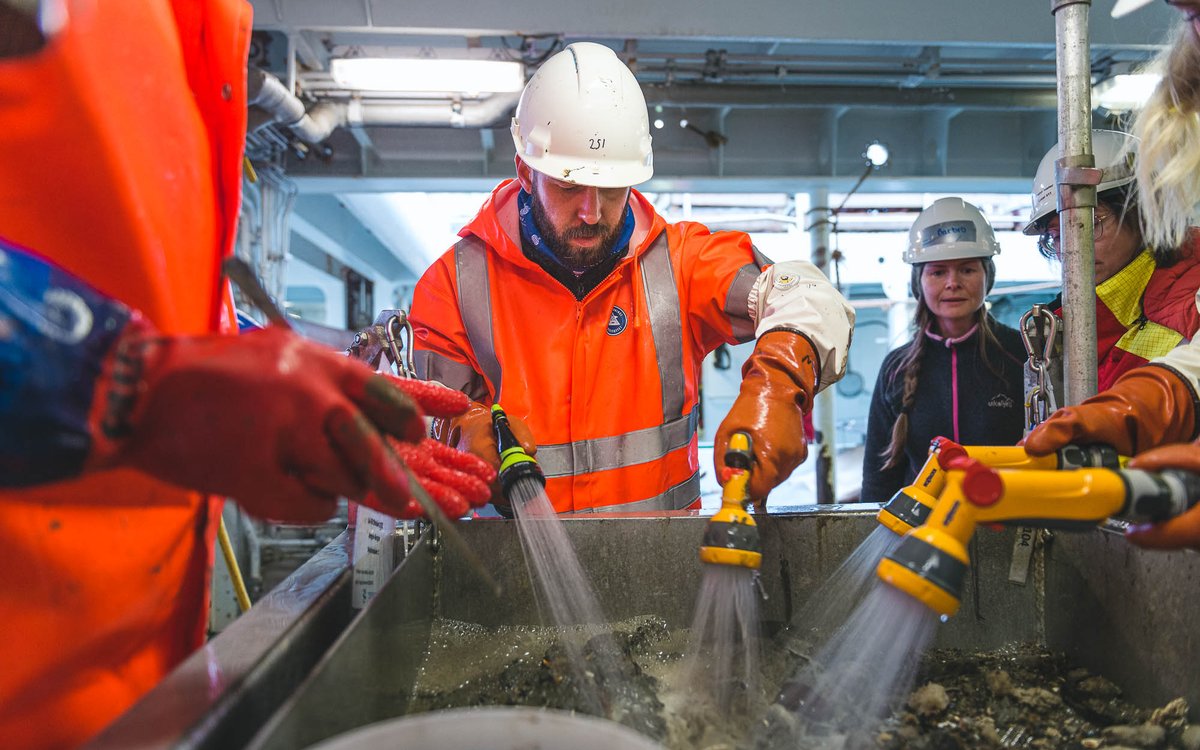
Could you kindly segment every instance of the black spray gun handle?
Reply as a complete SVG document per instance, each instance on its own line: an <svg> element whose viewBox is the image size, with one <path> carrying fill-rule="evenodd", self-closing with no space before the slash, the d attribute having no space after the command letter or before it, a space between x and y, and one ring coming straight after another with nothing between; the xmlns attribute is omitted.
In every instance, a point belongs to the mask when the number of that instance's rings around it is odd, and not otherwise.
<svg viewBox="0 0 1200 750"><path fill-rule="evenodd" d="M1200 500L1200 474L1184 470L1170 469L1155 472L1131 469L1123 469L1119 473L1126 486L1126 503L1117 518L1137 523L1158 523L1185 513Z"/></svg>
<svg viewBox="0 0 1200 750"><path fill-rule="evenodd" d="M1058 450L1056 454L1058 459L1058 468L1066 470L1085 468L1120 468L1121 459L1117 451L1113 446L1105 444L1088 444L1084 445L1070 444Z"/></svg>

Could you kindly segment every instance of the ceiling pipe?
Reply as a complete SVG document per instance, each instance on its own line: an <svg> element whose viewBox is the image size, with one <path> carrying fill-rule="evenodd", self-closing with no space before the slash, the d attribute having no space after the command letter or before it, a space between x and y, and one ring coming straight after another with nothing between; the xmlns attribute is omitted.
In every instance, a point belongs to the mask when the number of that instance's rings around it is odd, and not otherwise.
<svg viewBox="0 0 1200 750"><path fill-rule="evenodd" d="M480 128L495 125L507 120L520 97L519 92L493 94L484 99L459 101L425 101L417 103L402 103L382 101L364 101L358 100L332 106L343 108L345 120L343 124L380 127L395 126L447 126L459 128Z"/></svg>
<svg viewBox="0 0 1200 750"><path fill-rule="evenodd" d="M273 123L280 123L291 129L299 138L310 144L320 144L339 126L412 127L430 126L464 128L481 128L496 125L507 118L519 99L520 93L494 94L482 100L453 100L410 102L377 101L321 102L306 111L304 104L277 78L268 72L256 68L249 70L248 87L248 105L259 109L266 117L251 118L250 132Z"/></svg>
<svg viewBox="0 0 1200 750"><path fill-rule="evenodd" d="M327 138L332 129L326 131L315 123L306 111L305 105L275 76L259 68L249 68L247 82L247 104L249 108L257 108L258 116L252 109L247 128L252 133L273 123L280 123L291 129L301 139L311 144L318 144Z"/></svg>

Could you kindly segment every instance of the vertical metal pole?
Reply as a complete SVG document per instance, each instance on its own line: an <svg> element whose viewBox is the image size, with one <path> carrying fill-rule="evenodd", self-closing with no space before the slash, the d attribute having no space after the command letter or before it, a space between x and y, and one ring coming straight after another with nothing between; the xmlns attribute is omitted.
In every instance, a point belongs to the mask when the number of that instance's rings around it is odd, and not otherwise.
<svg viewBox="0 0 1200 750"><path fill-rule="evenodd" d="M1099 172L1095 167L1091 141L1092 116L1089 29L1090 0L1051 0L1056 32L1059 157L1056 172L1059 218L1062 241L1063 304L1065 331L1064 342L1065 404L1075 404L1097 392L1097 367L1093 220Z"/></svg>
<svg viewBox="0 0 1200 750"><path fill-rule="evenodd" d="M820 504L831 504L836 502L835 390L827 387L815 397L813 414L817 452L813 457L816 461L816 502ZM821 187L813 190L809 195L812 219L810 233L812 252L812 261L826 276L830 276L830 212L828 189Z"/></svg>

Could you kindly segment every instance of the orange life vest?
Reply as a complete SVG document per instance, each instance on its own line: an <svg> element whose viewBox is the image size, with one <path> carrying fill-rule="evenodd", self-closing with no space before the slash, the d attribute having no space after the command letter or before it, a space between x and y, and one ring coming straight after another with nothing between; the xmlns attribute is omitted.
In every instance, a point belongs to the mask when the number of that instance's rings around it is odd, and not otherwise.
<svg viewBox="0 0 1200 750"><path fill-rule="evenodd" d="M548 478L547 493L558 512L609 510L666 510L699 506L697 435L700 371L703 357L722 343L741 343L755 337L747 299L765 261L742 232L712 232L695 222L668 224L637 191L630 191L635 227L628 253L610 275L580 301L521 251L516 212L517 181L507 181L499 186L474 220L460 233L464 239L432 265L417 285L411 310L418 375L461 389L486 405L498 402L510 413L527 421L538 443L537 458Z"/></svg>
<svg viewBox="0 0 1200 750"><path fill-rule="evenodd" d="M158 0L136 3L68 1L66 26L35 54L0 63L0 237L50 259L147 316L166 333L209 333L220 328L225 291L219 284L219 261L232 247L238 210L245 125L245 68L252 12L243 0ZM208 584L218 502L121 470L36 489L0 493L0 731L0 747L72 748L94 735L203 642L208 606Z"/></svg>

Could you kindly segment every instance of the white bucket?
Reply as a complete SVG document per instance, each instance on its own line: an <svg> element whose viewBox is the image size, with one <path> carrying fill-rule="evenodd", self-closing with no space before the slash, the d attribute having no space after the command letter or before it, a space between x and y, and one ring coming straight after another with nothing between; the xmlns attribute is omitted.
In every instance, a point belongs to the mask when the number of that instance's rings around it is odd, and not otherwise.
<svg viewBox="0 0 1200 750"><path fill-rule="evenodd" d="M524 707L486 707L437 711L383 721L342 734L315 745L309 750L394 750L398 748L444 748L458 750L609 750L616 748L632 750L663 750L663 746L620 724L590 716L559 711Z"/></svg>

